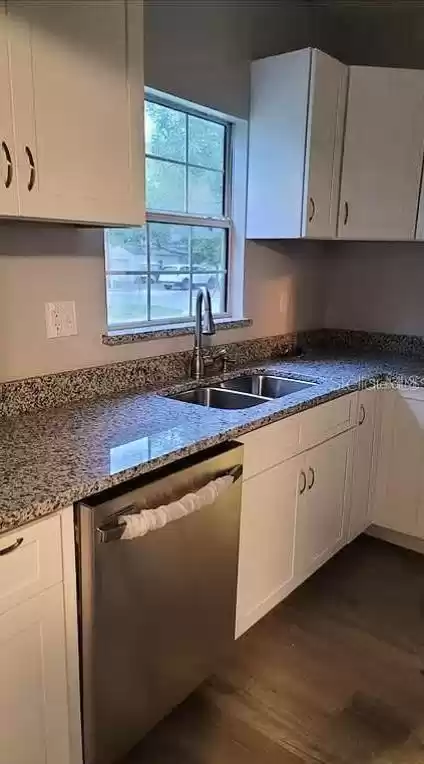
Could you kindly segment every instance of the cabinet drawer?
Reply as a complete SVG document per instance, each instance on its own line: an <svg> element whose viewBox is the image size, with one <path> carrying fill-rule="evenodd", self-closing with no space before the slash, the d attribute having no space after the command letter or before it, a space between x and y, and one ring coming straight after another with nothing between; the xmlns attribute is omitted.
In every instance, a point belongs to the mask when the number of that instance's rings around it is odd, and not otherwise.
<svg viewBox="0 0 424 764"><path fill-rule="evenodd" d="M0 536L0 613L4 612L39 593L52 585L61 581L63 577L62 567L61 531L60 518L57 514L53 517L16 530L8 534Z"/></svg>
<svg viewBox="0 0 424 764"><path fill-rule="evenodd" d="M300 427L299 441L301 450L305 450L318 444L343 432L356 424L357 410L357 392L349 395L345 395L327 403L320 405L299 415Z"/></svg>
<svg viewBox="0 0 424 764"><path fill-rule="evenodd" d="M252 432L238 439L244 444L243 476L245 480L274 466L291 457L299 451L299 415L294 415L284 420L270 424Z"/></svg>

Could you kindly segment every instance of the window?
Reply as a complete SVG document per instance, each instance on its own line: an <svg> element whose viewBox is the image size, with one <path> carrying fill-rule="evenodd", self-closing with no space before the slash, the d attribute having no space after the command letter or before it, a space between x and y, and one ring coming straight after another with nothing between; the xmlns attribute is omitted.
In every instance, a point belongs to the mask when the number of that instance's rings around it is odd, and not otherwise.
<svg viewBox="0 0 424 764"><path fill-rule="evenodd" d="M141 228L106 229L105 237L108 326L112 329L183 322L193 320L196 293L199 287L207 286L211 292L214 315L227 315L230 225L230 158L231 125L199 112L185 110L166 101L151 100L149 96L145 103L146 160L146 225Z"/></svg>

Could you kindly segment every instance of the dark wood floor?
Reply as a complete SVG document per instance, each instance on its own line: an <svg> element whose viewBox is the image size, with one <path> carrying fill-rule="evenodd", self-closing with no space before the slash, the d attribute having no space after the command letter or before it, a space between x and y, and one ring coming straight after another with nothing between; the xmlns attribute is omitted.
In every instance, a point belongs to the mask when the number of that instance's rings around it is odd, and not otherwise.
<svg viewBox="0 0 424 764"><path fill-rule="evenodd" d="M361 537L337 556L236 644L234 654L212 679L206 683L149 735L133 753L125 764L305 764L424 764L424 557L367 537Z"/></svg>

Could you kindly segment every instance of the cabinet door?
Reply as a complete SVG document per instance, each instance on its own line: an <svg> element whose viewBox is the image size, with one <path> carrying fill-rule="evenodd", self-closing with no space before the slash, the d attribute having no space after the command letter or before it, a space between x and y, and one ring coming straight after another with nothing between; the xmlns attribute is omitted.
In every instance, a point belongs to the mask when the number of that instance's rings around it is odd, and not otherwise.
<svg viewBox="0 0 424 764"><path fill-rule="evenodd" d="M376 524L398 532L415 536L419 535L422 520L420 516L424 493L423 476L424 450L424 401L422 397L422 390L393 391L387 394L382 433L379 475L380 482L384 484L380 492L380 499L377 506L374 520Z"/></svg>
<svg viewBox="0 0 424 764"><path fill-rule="evenodd" d="M7 5L11 25L11 64L19 173L20 215L27 217L111 224L142 224L144 220L143 131L142 7L140 0L109 2L105 0L81 0L77 2L29 3L25 0L8 0Z"/></svg>
<svg viewBox="0 0 424 764"><path fill-rule="evenodd" d="M251 72L251 99L249 133L249 152L247 218L247 237L255 239L280 238L299 238L301 234L305 161L305 152L311 61L311 49L304 49L266 58L253 62Z"/></svg>
<svg viewBox="0 0 424 764"><path fill-rule="evenodd" d="M268 470L248 480L243 484L238 581L236 631L237 637L256 622L284 598L289 591L293 576L293 560L295 521L298 492L298 477L302 458L295 458Z"/></svg>
<svg viewBox="0 0 424 764"><path fill-rule="evenodd" d="M423 153L424 119L424 71L366 67L351 67L350 75L341 189L338 235L342 238L355 239L404 240L414 238Z"/></svg>
<svg viewBox="0 0 424 764"><path fill-rule="evenodd" d="M349 499L352 433L348 432L329 441L313 449L305 456L304 467L306 478L306 488L300 499L297 513L295 551L295 578L303 579L334 553L343 540L345 508Z"/></svg>
<svg viewBox="0 0 424 764"><path fill-rule="evenodd" d="M377 394L374 390L364 390L359 393L358 424L354 436L353 475L350 508L349 533L349 540L351 540L366 529L371 524L370 509L371 479L373 463L373 451Z"/></svg>
<svg viewBox="0 0 424 764"><path fill-rule="evenodd" d="M11 85L9 67L9 26L6 8L5 0L0 0L0 90L2 101L0 112L0 215L18 215L17 174L12 109Z"/></svg>
<svg viewBox="0 0 424 764"><path fill-rule="evenodd" d="M347 67L336 60L318 50L312 52L312 62L307 144L306 149L305 181L302 235L309 237L324 238L335 237L339 204L340 174L343 132L346 106L347 82Z"/></svg>
<svg viewBox="0 0 424 764"><path fill-rule="evenodd" d="M63 598L62 584L59 584L0 616L0 729L1 749L9 764L69 764L69 740Z"/></svg>

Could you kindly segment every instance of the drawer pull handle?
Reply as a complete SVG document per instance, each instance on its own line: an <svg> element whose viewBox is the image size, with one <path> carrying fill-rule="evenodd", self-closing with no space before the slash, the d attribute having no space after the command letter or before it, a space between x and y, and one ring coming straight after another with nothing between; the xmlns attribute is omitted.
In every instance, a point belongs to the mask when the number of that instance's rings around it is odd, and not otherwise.
<svg viewBox="0 0 424 764"><path fill-rule="evenodd" d="M300 477L302 481L302 482L299 489L300 496L301 495L305 492L307 483L305 471L304 473L303 469L300 473Z"/></svg>
<svg viewBox="0 0 424 764"><path fill-rule="evenodd" d="M359 421L359 425L362 425L364 422L366 417L366 413L365 408L363 404L361 404L360 407Z"/></svg>
<svg viewBox="0 0 424 764"><path fill-rule="evenodd" d="M2 149L6 159L7 167L7 174L6 178L4 182L5 188L7 189L11 186L13 178L13 165L11 156L9 148L6 142L4 140L2 143Z"/></svg>
<svg viewBox="0 0 424 764"><path fill-rule="evenodd" d="M23 542L23 537L19 537L14 543L7 547L3 549L0 549L0 556L4 556L10 553L11 553L19 548Z"/></svg>
<svg viewBox="0 0 424 764"><path fill-rule="evenodd" d="M315 473L314 469L310 467L308 470L309 477L308 486L308 490L311 490L315 482Z"/></svg>
<svg viewBox="0 0 424 764"><path fill-rule="evenodd" d="M25 152L27 156L29 164L30 170L29 180L27 186L29 192L34 188L36 176L36 172L34 160L33 155L31 149L27 146L25 146Z"/></svg>

